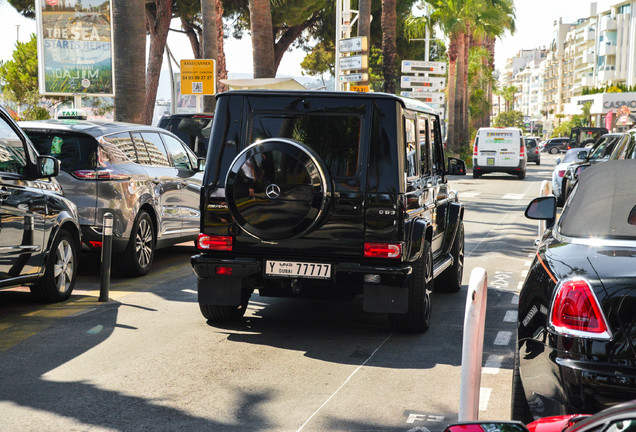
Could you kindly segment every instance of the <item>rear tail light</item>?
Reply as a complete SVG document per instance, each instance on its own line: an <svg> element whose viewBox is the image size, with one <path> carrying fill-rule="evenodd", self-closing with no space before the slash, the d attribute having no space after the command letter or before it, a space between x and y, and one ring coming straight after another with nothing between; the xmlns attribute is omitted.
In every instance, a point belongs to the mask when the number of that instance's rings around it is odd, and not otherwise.
<svg viewBox="0 0 636 432"><path fill-rule="evenodd" d="M473 156L478 156L478 145L477 140L476 140L473 147Z"/></svg>
<svg viewBox="0 0 636 432"><path fill-rule="evenodd" d="M558 176L561 177L563 177L565 172L565 170L559 170L558 172Z"/></svg>
<svg viewBox="0 0 636 432"><path fill-rule="evenodd" d="M520 147L520 157L524 157L525 155L525 146L523 142L523 140L521 140Z"/></svg>
<svg viewBox="0 0 636 432"><path fill-rule="evenodd" d="M553 332L567 336L571 336L609 340L611 336L607 323L599 304L588 282L583 279L570 279L564 281L558 286L549 316L551 328Z"/></svg>
<svg viewBox="0 0 636 432"><path fill-rule="evenodd" d="M203 250L226 251L231 251L233 246L233 240L231 236L213 236L205 234L199 234L197 241L197 248Z"/></svg>
<svg viewBox="0 0 636 432"><path fill-rule="evenodd" d="M227 266L219 266L215 268L215 274L221 276L231 276L232 274L232 268Z"/></svg>
<svg viewBox="0 0 636 432"><path fill-rule="evenodd" d="M401 243L364 243L364 257L373 258L401 258L402 245Z"/></svg>
<svg viewBox="0 0 636 432"><path fill-rule="evenodd" d="M128 180L132 177L129 174L110 169L100 168L96 170L80 170L72 171L71 175L78 179L83 180Z"/></svg>

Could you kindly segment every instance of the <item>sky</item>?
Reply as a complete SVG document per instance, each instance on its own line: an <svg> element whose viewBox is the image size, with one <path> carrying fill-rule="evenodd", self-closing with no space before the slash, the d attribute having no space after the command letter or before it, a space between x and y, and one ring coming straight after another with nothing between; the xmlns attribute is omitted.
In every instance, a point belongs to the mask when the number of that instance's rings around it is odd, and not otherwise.
<svg viewBox="0 0 636 432"><path fill-rule="evenodd" d="M590 0L515 0L517 29L514 35L507 34L497 41L495 52L496 56L495 62L497 68L503 67L506 59L513 56L522 49L531 49L549 45L551 41L554 21L562 18L564 23L571 23L582 17L588 17L590 10ZM6 2L0 2L0 60L10 60L17 41L26 42L35 30L35 20L29 20L22 17ZM247 37L240 41L226 40L225 49L229 74L252 73L251 43ZM305 53L296 51L286 53L278 70L278 76L301 76L300 64ZM177 60L192 58L192 51L185 35L170 34L168 44ZM619 0L597 0L599 12L606 10L611 6L619 2ZM173 28L179 28L178 21L173 21ZM164 60L164 68L169 67Z"/></svg>

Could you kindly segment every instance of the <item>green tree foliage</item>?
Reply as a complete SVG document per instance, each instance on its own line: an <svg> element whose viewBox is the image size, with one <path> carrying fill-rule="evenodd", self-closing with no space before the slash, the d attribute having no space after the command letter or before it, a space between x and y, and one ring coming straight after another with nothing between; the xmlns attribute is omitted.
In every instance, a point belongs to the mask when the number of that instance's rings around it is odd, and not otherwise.
<svg viewBox="0 0 636 432"><path fill-rule="evenodd" d="M17 42L13 53L12 60L4 62L0 62L0 84L4 98L9 101L22 105L26 104L27 108L22 113L23 119L29 120L34 119L50 118L46 109L39 106L40 97L38 86L38 75L37 42L36 36L34 33L28 43Z"/></svg>
<svg viewBox="0 0 636 432"><path fill-rule="evenodd" d="M524 117L522 112L513 110L500 113L493 121L493 125L496 127L516 127L524 129Z"/></svg>

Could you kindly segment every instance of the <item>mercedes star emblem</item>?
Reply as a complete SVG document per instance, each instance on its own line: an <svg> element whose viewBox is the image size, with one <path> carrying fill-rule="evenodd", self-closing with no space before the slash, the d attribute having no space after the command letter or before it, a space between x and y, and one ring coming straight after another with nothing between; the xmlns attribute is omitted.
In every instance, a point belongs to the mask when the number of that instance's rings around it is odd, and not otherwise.
<svg viewBox="0 0 636 432"><path fill-rule="evenodd" d="M278 198L280 195L280 187L275 184L271 184L267 186L266 190L266 194L268 198L273 200Z"/></svg>

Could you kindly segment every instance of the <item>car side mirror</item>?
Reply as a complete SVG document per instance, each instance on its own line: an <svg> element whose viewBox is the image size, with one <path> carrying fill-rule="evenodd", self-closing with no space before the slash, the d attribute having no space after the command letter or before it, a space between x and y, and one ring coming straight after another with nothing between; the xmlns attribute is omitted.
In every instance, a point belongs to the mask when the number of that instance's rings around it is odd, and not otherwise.
<svg viewBox="0 0 636 432"><path fill-rule="evenodd" d="M557 204L557 200L555 196L552 195L548 196L544 196L533 199L527 207L525 212L525 216L530 219L539 220L544 220L548 221L556 219Z"/></svg>
<svg viewBox="0 0 636 432"><path fill-rule="evenodd" d="M38 155L37 160L37 174L36 172L38 178L47 178L54 177L58 175L60 170L60 161L56 158L52 156Z"/></svg>
<svg viewBox="0 0 636 432"><path fill-rule="evenodd" d="M197 170L200 171L205 171L206 159L202 157L198 157L197 160Z"/></svg>
<svg viewBox="0 0 636 432"><path fill-rule="evenodd" d="M448 157L448 170L447 174L452 175L466 175L466 165L464 161L458 158Z"/></svg>
<svg viewBox="0 0 636 432"><path fill-rule="evenodd" d="M481 421L479 422L472 422L458 423L447 426L444 432L528 432L528 430L523 423L515 421L499 421L495 422Z"/></svg>
<svg viewBox="0 0 636 432"><path fill-rule="evenodd" d="M561 158L559 157L557 157L556 161L556 165L559 165L561 162Z"/></svg>

